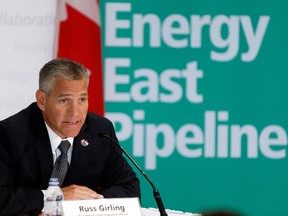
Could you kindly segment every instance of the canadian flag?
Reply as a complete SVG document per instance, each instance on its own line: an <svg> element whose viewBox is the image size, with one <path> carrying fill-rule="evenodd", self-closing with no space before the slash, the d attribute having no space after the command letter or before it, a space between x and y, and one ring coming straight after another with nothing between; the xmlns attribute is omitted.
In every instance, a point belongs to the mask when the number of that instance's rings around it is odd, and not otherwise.
<svg viewBox="0 0 288 216"><path fill-rule="evenodd" d="M56 57L64 57L78 62L84 65L89 70L90 74L89 86L88 90L89 96L89 111L102 115L104 114L103 84L102 77L102 61L101 48L100 25L100 19L99 2L96 0L58 0L57 11L56 49Z"/></svg>

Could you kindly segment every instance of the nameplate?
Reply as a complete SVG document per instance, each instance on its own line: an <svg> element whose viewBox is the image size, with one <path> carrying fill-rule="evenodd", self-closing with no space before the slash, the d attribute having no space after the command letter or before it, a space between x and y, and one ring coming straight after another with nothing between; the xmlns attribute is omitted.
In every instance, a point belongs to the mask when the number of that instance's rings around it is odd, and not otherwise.
<svg viewBox="0 0 288 216"><path fill-rule="evenodd" d="M104 198L106 199L83 200L67 200L62 201L63 212L65 216L142 216L141 212L140 203L138 198Z"/></svg>

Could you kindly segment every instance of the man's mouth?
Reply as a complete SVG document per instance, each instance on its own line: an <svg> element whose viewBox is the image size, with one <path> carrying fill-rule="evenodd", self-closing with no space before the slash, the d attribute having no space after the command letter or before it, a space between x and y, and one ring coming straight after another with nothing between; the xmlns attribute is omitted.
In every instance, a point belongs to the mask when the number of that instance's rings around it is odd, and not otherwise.
<svg viewBox="0 0 288 216"><path fill-rule="evenodd" d="M75 125L79 122L77 121L67 121L66 124L71 125Z"/></svg>

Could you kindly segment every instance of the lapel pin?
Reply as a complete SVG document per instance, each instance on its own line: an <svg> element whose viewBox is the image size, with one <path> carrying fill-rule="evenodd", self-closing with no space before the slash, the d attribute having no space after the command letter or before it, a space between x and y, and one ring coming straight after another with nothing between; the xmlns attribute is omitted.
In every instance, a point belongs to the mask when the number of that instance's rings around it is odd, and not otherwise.
<svg viewBox="0 0 288 216"><path fill-rule="evenodd" d="M83 139L81 140L81 144L83 147L87 147L89 144L89 142L87 140Z"/></svg>

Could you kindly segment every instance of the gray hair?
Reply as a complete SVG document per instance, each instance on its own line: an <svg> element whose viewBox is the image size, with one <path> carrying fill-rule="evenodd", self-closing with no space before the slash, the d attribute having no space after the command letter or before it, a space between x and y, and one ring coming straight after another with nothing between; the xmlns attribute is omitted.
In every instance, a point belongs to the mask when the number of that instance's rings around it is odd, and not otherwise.
<svg viewBox="0 0 288 216"><path fill-rule="evenodd" d="M40 71L39 76L39 89L43 91L46 95L50 94L54 87L55 81L57 77L60 77L66 80L80 80L83 78L85 78L88 86L89 78L89 74L85 67L81 64L77 62L70 60L66 58L57 58L50 61L43 66Z"/></svg>

